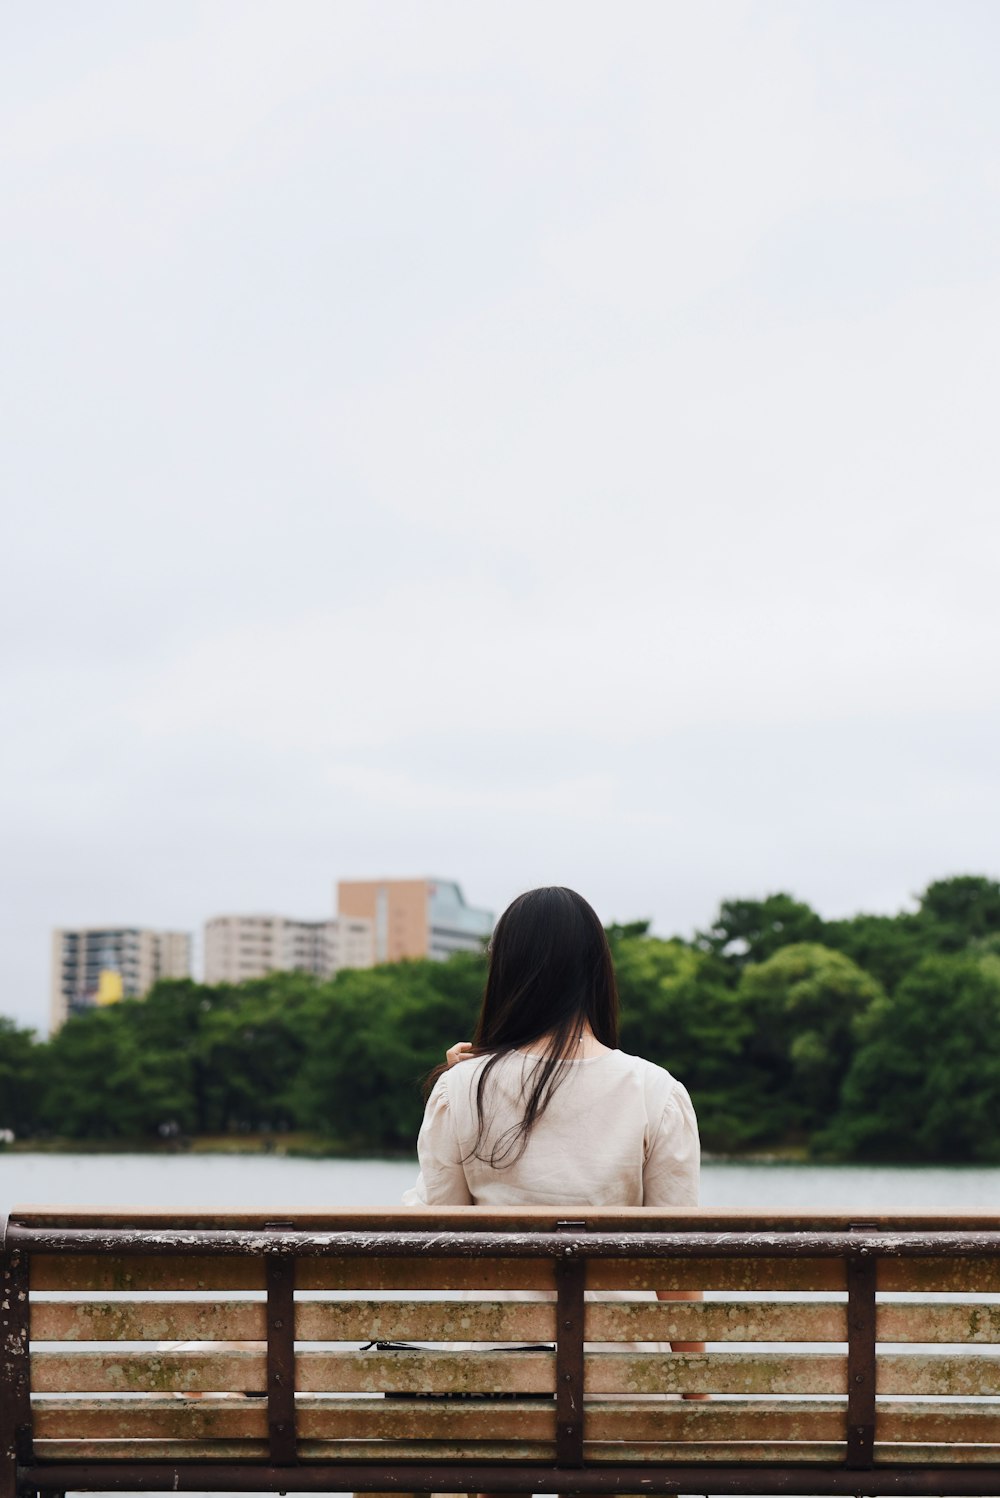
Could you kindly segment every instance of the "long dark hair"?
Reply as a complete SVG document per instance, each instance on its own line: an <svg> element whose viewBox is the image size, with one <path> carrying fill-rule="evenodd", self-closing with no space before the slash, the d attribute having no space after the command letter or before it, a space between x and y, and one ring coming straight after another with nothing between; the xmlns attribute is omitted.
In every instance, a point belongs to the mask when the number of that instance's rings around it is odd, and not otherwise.
<svg viewBox="0 0 1000 1498"><path fill-rule="evenodd" d="M544 887L521 894L501 915L490 942L488 974L472 1052L490 1057L479 1073L476 1091L478 1134L470 1155L501 1169L514 1163L524 1152L532 1129L569 1072L564 1064L586 1023L601 1044L617 1048L619 1020L617 984L607 936L593 908L575 891L562 887ZM483 1154L491 1121L487 1101L491 1072L504 1056L543 1038L548 1039L524 1082L524 1110L518 1122L503 1132Z"/></svg>

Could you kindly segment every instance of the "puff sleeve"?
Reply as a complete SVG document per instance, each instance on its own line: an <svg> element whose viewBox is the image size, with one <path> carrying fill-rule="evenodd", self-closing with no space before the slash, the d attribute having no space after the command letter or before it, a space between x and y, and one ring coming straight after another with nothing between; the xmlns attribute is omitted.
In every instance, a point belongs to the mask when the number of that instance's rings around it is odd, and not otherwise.
<svg viewBox="0 0 1000 1498"><path fill-rule="evenodd" d="M700 1142L696 1117L691 1100L685 1088L675 1080L674 1087L664 1107L657 1127L651 1132L643 1169L643 1205L672 1208L692 1208L698 1206L700 1163Z"/></svg>
<svg viewBox="0 0 1000 1498"><path fill-rule="evenodd" d="M462 1206L474 1204L466 1178L448 1095L448 1078L446 1072L437 1081L428 1099L417 1142L417 1148L420 1171L416 1184L403 1194L403 1203L414 1206Z"/></svg>

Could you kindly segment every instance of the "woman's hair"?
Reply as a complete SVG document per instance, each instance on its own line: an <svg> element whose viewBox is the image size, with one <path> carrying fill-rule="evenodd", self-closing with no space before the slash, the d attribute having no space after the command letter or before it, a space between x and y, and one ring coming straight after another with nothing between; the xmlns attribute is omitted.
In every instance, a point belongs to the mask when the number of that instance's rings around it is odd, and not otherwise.
<svg viewBox="0 0 1000 1498"><path fill-rule="evenodd" d="M597 1040L611 1049L618 1044L618 994L612 958L605 931L592 907L577 893L565 887L544 887L519 895L500 917L489 945L489 969L472 1053L489 1057L478 1075L476 1093L478 1132L471 1154L499 1169L512 1164L523 1154L532 1128L569 1072L563 1061L570 1060L583 1028L588 1024ZM488 1090L492 1071L504 1055L537 1042L542 1037L548 1037L536 1063L526 1072L522 1094L524 1105L520 1120L495 1139L483 1154L490 1125Z"/></svg>

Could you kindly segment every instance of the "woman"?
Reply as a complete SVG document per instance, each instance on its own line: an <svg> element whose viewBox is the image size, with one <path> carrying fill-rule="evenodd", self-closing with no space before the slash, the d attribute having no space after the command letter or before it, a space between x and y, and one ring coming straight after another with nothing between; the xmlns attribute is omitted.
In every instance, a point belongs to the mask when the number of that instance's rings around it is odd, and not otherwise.
<svg viewBox="0 0 1000 1498"><path fill-rule="evenodd" d="M590 905L571 889L554 887L532 890L518 897L501 916L491 941L488 975L475 1040L452 1047L430 1090L418 1142L420 1177L403 1199L414 1205L654 1206L685 1209L697 1207L700 1151L695 1113L685 1088L662 1067L618 1050L618 995L611 954L603 927ZM660 1299L700 1300L700 1292L657 1291ZM674 1351L704 1351L703 1344L674 1342Z"/></svg>

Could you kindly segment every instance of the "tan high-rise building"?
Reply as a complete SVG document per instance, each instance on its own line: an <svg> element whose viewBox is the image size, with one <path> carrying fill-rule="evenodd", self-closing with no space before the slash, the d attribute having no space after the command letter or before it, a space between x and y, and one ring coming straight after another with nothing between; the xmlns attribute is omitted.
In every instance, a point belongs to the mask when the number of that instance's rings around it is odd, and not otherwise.
<svg viewBox="0 0 1000 1498"><path fill-rule="evenodd" d="M191 939L189 934L128 927L57 928L52 936L51 1027L55 1032L71 1013L85 1010L120 997L143 997L159 978L191 976Z"/></svg>
<svg viewBox="0 0 1000 1498"><path fill-rule="evenodd" d="M466 905L461 889L455 881L430 878L400 880L340 881L337 887L338 908L341 919L365 919L373 924L375 962L382 962L421 957L443 959L458 951L481 951L493 928L494 920L491 912Z"/></svg>
<svg viewBox="0 0 1000 1498"><path fill-rule="evenodd" d="M361 918L303 921L275 915L227 915L210 919L204 926L204 981L209 984L237 983L279 971L305 971L326 979L343 968L371 967L373 960L373 924Z"/></svg>

